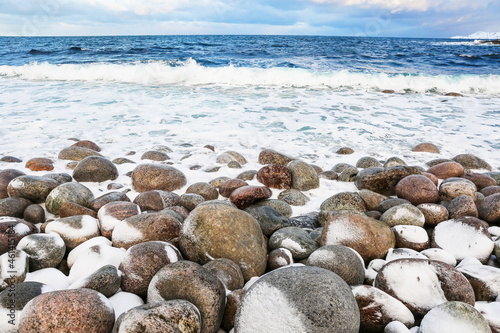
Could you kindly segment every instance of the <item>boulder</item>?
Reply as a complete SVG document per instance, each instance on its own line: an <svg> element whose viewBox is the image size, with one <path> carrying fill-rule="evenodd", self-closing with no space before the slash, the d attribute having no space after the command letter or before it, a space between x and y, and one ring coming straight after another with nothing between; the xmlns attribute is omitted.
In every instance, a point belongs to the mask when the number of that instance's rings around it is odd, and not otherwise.
<svg viewBox="0 0 500 333"><path fill-rule="evenodd" d="M36 176L27 175L17 177L10 182L7 187L7 192L10 197L19 197L27 199L35 203L40 203L44 202L46 198L52 190L58 186L58 182L54 180L49 178Z"/></svg>
<svg viewBox="0 0 500 333"><path fill-rule="evenodd" d="M183 187L187 181L185 175L177 169L168 165L150 164L141 164L134 169L132 175L132 184L135 190L139 192L144 192L152 190L174 191Z"/></svg>
<svg viewBox="0 0 500 333"><path fill-rule="evenodd" d="M58 215L60 207L66 202L70 202L86 207L90 206L90 203L94 198L93 194L88 188L83 185L79 183L72 182L70 183L64 183L58 186L52 190L49 194L46 199L45 206L48 211L54 215Z"/></svg>
<svg viewBox="0 0 500 333"><path fill-rule="evenodd" d="M470 154L461 154L452 158L452 160L460 164L465 168L470 169L484 169L490 171L492 170L492 166L482 159L474 155Z"/></svg>
<svg viewBox="0 0 500 333"><path fill-rule="evenodd" d="M261 168L257 174L257 180L266 186L271 188L282 189L290 189L292 185L292 174L290 170L286 166L277 164L271 164Z"/></svg>
<svg viewBox="0 0 500 333"><path fill-rule="evenodd" d="M475 200L476 196L477 189L475 185L470 181L466 179L462 178L448 178L441 183L439 187L440 200L445 201L450 201L459 196L464 195L469 196Z"/></svg>
<svg viewBox="0 0 500 333"><path fill-rule="evenodd" d="M416 205L424 203L436 203L439 199L439 194L438 189L434 183L427 177L423 175L411 175L402 179L396 186L396 193L398 197L408 200L411 204Z"/></svg>
<svg viewBox="0 0 500 333"><path fill-rule="evenodd" d="M112 180L116 179L119 175L118 170L114 164L106 158L98 156L88 156L80 161L76 167L73 171L73 177L76 181L81 182L103 182L108 180Z"/></svg>
<svg viewBox="0 0 500 333"><path fill-rule="evenodd" d="M451 162L445 162L437 164L428 169L427 173L433 174L435 176L440 179L446 179L454 177L459 177L464 175L465 171L464 167L458 163L450 161Z"/></svg>
<svg viewBox="0 0 500 333"><path fill-rule="evenodd" d="M267 187L263 186L243 186L238 188L231 192L231 194L229 198L231 202L239 208L243 209L249 206L253 203L257 201L265 199L270 198L272 194L271 190Z"/></svg>
<svg viewBox="0 0 500 333"><path fill-rule="evenodd" d="M366 204L360 195L356 192L340 192L328 198L321 204L320 209L323 210L334 211L347 210L351 210L361 212L367 212Z"/></svg>
<svg viewBox="0 0 500 333"><path fill-rule="evenodd" d="M292 188L301 191L306 191L320 187L319 186L319 178L316 172L312 166L300 160L295 160L288 163L287 166L290 171L292 175Z"/></svg>
<svg viewBox="0 0 500 333"><path fill-rule="evenodd" d="M63 160L81 161L82 160L87 157L92 156L102 156L101 154L94 150L88 148L75 146L71 146L66 148L65 148L59 152L58 157L58 159Z"/></svg>
<svg viewBox="0 0 500 333"><path fill-rule="evenodd" d="M14 178L25 175L25 173L19 170L15 169L2 169L4 170L0 170L0 199L8 198L9 196L7 192L7 187L8 185Z"/></svg>
<svg viewBox="0 0 500 333"><path fill-rule="evenodd" d="M17 246L17 249L21 250L28 254L30 271L33 271L45 268L53 267L57 267L63 259L66 252L66 246L64 240L56 233L36 233L23 237Z"/></svg>
<svg viewBox="0 0 500 333"><path fill-rule="evenodd" d="M308 232L301 228L295 227L286 227L278 230L273 233L269 239L269 246L272 250L280 248L284 248L289 250L295 260L299 260L306 259L311 253L317 249L317 243L310 237Z"/></svg>
<svg viewBox="0 0 500 333"><path fill-rule="evenodd" d="M258 159L259 163L264 165L271 164L287 165L287 164L292 161L296 159L294 158L289 156L270 149L265 149L259 153L259 155Z"/></svg>
<svg viewBox="0 0 500 333"><path fill-rule="evenodd" d="M79 216L74 216L57 219L48 223L45 228L45 233L49 233L53 232L59 235L63 239L67 249L71 250L82 243L88 240L100 235L97 219L87 215L77 215Z"/></svg>
<svg viewBox="0 0 500 333"><path fill-rule="evenodd" d="M377 167L367 168L360 171L357 176L355 182L356 187L360 190L363 189L371 190L380 194L389 196L395 194L395 188L397 183L403 178L413 174L419 174L423 171L418 167L404 166L395 166L386 168Z"/></svg>
<svg viewBox="0 0 500 333"><path fill-rule="evenodd" d="M500 224L500 193L496 193L498 194L493 194L479 201L477 206L478 208L478 213L479 217L489 223L496 224Z"/></svg>

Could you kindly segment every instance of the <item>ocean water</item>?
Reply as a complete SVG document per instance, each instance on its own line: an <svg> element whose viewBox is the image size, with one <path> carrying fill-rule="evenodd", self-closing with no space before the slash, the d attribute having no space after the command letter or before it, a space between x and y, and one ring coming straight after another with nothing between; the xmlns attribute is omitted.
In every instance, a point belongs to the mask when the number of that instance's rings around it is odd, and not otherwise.
<svg viewBox="0 0 500 333"><path fill-rule="evenodd" d="M500 166L500 47L467 40L295 36L124 36L120 37L0 37L0 155L12 155L25 159L38 156L56 158L59 150L67 146L69 138L91 139L102 146L107 157L123 156L128 150L143 151L158 145L177 146L189 143L196 149L210 143L220 152L230 149L240 152L254 162L261 148L275 148L327 169L340 161L355 163L360 156L370 155L382 160L392 156L400 156L409 163L420 164L437 157L449 158L461 153L473 153L485 159L496 168ZM441 148L441 155L411 152L411 148L421 142L433 142ZM198 160L180 159L190 150L186 148L172 158L181 165L215 163L215 155ZM338 156L334 151L343 146L351 147L357 152L350 156ZM449 92L462 93L464 97L443 96ZM381 93L385 89L395 90L393 94Z"/></svg>

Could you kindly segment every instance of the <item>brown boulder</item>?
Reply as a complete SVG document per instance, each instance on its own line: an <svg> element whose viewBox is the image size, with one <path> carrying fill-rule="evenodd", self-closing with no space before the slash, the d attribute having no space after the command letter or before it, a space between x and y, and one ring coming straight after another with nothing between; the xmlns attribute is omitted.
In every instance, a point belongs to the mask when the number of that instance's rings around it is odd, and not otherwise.
<svg viewBox="0 0 500 333"><path fill-rule="evenodd" d="M439 194L438 189L434 183L428 178L422 175L411 175L406 177L399 181L395 188L397 196L404 199L409 200L411 204L416 205L423 203L436 203L439 199Z"/></svg>
<svg viewBox="0 0 500 333"><path fill-rule="evenodd" d="M478 190L479 191L480 191L484 188L491 186L496 186L497 182L491 177L487 175L478 173L467 173L460 177L462 177L469 180L475 184Z"/></svg>
<svg viewBox="0 0 500 333"><path fill-rule="evenodd" d="M477 189L475 185L470 181L466 179L462 178L448 178L441 183L439 187L439 193L441 201L450 201L459 196L465 195L470 197L476 200L476 195Z"/></svg>
<svg viewBox="0 0 500 333"><path fill-rule="evenodd" d="M238 208L243 209L249 206L253 203L257 201L265 199L270 198L272 194L271 190L267 187L263 186L243 186L233 190L229 198L231 202L237 206Z"/></svg>
<svg viewBox="0 0 500 333"><path fill-rule="evenodd" d="M58 159L65 160L80 161L89 156L102 156L101 154L94 150L82 147L75 146L71 146L69 147L64 149L60 151L58 155Z"/></svg>
<svg viewBox="0 0 500 333"><path fill-rule="evenodd" d="M292 185L292 175L290 171L286 166L277 164L272 164L263 167L258 171L257 176L257 180L266 186L271 188L282 189L290 189Z"/></svg>
<svg viewBox="0 0 500 333"><path fill-rule="evenodd" d="M8 185L14 178L25 175L25 173L19 170L13 169L3 169L5 170L0 170L0 199L8 198L9 196L7 192L7 187Z"/></svg>
<svg viewBox="0 0 500 333"><path fill-rule="evenodd" d="M142 211L159 211L166 208L179 205L179 200L180 196L177 194L172 192L160 190L150 190L138 194L135 198L133 202L139 206Z"/></svg>
<svg viewBox="0 0 500 333"><path fill-rule="evenodd" d="M92 141L88 140L82 140L78 141L71 146L74 146L81 147L93 150L99 152L101 151L101 149L97 144Z"/></svg>
<svg viewBox="0 0 500 333"><path fill-rule="evenodd" d="M392 167L384 168L379 167L367 168L360 171L357 175L355 182L356 187L360 190L365 189L370 190L383 195L394 195L396 184L403 178L413 174L419 174L423 171L418 167L404 166L396 166Z"/></svg>
<svg viewBox="0 0 500 333"><path fill-rule="evenodd" d="M53 161L51 159L45 158L33 158L29 160L26 163L25 167L31 170L32 171L50 171L54 169Z"/></svg>
<svg viewBox="0 0 500 333"><path fill-rule="evenodd" d="M88 156L81 160L73 171L73 177L76 181L81 182L103 182L108 180L112 180L116 179L119 175L118 170L114 164L106 158L98 156Z"/></svg>
<svg viewBox="0 0 500 333"><path fill-rule="evenodd" d="M215 187L208 183L200 182L191 185L187 188L185 193L191 194L189 193L197 194L201 195L204 199L205 200L217 200L219 196L219 193Z"/></svg>
<svg viewBox="0 0 500 333"><path fill-rule="evenodd" d="M99 228L101 235L111 240L113 230L118 223L123 220L132 216L137 215L141 213L141 209L137 204L125 201L117 201L108 203L101 207L97 213Z"/></svg>
<svg viewBox="0 0 500 333"><path fill-rule="evenodd" d="M480 158L474 155L470 154L461 154L452 158L452 160L460 164L465 168L470 169L485 169L491 172L492 168L487 162Z"/></svg>
<svg viewBox="0 0 500 333"><path fill-rule="evenodd" d="M92 217L97 218L97 212L89 208L70 202L67 202L63 203L59 210L59 215L61 218L79 215L88 215Z"/></svg>
<svg viewBox="0 0 500 333"><path fill-rule="evenodd" d="M225 181L219 186L219 190L220 194L224 197L229 198L232 192L239 187L248 186L248 183L240 179L230 179Z"/></svg>
<svg viewBox="0 0 500 333"><path fill-rule="evenodd" d="M439 148L434 144L430 143L421 143L417 145L411 150L414 152L423 152L434 153L439 154L440 152Z"/></svg>
<svg viewBox="0 0 500 333"><path fill-rule="evenodd" d="M478 217L478 210L474 201L470 196L463 195L455 198L451 201L447 207L449 214L449 219L453 219L458 218L463 216L467 216Z"/></svg>
<svg viewBox="0 0 500 333"><path fill-rule="evenodd" d="M478 209L479 217L487 222L494 224L500 224L500 193L496 193L486 197L478 202Z"/></svg>
<svg viewBox="0 0 500 333"><path fill-rule="evenodd" d="M425 226L434 226L443 221L447 220L449 217L449 212L444 206L437 204L428 203L424 203L417 206L424 215L425 219Z"/></svg>
<svg viewBox="0 0 500 333"><path fill-rule="evenodd" d="M258 159L259 163L264 165L271 164L287 165L287 164L292 161L296 159L294 158L289 156L270 149L265 149L259 153L259 155Z"/></svg>
<svg viewBox="0 0 500 333"><path fill-rule="evenodd" d="M437 178L442 179L446 179L454 177L459 177L463 175L464 175L465 171L464 167L460 164L456 162L445 162L433 166L426 171L436 176Z"/></svg>
<svg viewBox="0 0 500 333"><path fill-rule="evenodd" d="M182 188L187 182L185 175L180 171L173 167L167 165L151 164L141 164L135 168L132 174L132 183L136 191L143 192L151 190L156 190L173 191Z"/></svg>

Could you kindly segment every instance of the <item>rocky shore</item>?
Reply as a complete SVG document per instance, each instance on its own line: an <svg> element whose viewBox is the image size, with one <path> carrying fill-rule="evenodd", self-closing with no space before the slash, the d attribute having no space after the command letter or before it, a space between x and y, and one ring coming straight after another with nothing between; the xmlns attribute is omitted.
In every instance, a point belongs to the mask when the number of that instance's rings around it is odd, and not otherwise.
<svg viewBox="0 0 500 333"><path fill-rule="evenodd" d="M260 150L255 161L236 151L220 151L214 146L194 147L186 143L178 147L157 146L153 149L110 156L93 141L77 141L61 149L57 158L33 157L26 161L16 156L0 157L0 332L93 332L97 333L182 332L354 332L420 333L465 332L500 332L500 170L483 159L467 153L443 158L438 147L430 142L414 146L411 153L429 157L425 165L408 165L402 156L380 159L365 155L353 163L347 157L355 152L347 146L335 152L347 162L319 166L271 149ZM193 157L214 158L215 163L192 163L187 167L179 162ZM179 158L170 158L181 149L194 149Z"/></svg>

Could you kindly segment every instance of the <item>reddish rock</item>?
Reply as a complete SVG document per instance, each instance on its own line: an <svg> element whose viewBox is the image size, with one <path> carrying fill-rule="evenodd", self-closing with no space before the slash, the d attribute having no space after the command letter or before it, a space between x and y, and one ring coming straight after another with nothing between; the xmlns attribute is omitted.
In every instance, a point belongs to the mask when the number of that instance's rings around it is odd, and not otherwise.
<svg viewBox="0 0 500 333"><path fill-rule="evenodd" d="M123 201L130 202L130 200L126 194L127 193L114 191L105 194L91 201L89 207L90 208L98 212L100 208L109 203L114 202Z"/></svg>
<svg viewBox="0 0 500 333"><path fill-rule="evenodd" d="M257 176L257 180L266 186L271 188L282 189L290 189L292 185L292 175L290 171L286 166L277 164L272 164L263 167L258 171Z"/></svg>
<svg viewBox="0 0 500 333"><path fill-rule="evenodd" d="M395 238L393 233L389 226L383 222L372 219L365 215L360 213L345 211L336 213L322 211L319 217L325 221L320 244L321 246L330 245L343 245L351 248L357 251L366 262L380 258L384 258L390 248L394 248L395 244Z"/></svg>
<svg viewBox="0 0 500 333"><path fill-rule="evenodd" d="M425 176L431 180L437 187L439 183L439 179L436 176L432 174L427 172L423 172L421 175Z"/></svg>
<svg viewBox="0 0 500 333"><path fill-rule="evenodd" d="M271 190L267 187L263 186L244 186L236 189L232 192L229 198L231 202L237 206L238 208L243 209L249 206L253 203L257 201L265 199L270 198L272 194Z"/></svg>
<svg viewBox="0 0 500 333"><path fill-rule="evenodd" d="M475 184L479 192L481 189L491 186L496 186L497 184L495 180L491 177L487 175L478 173L467 173L462 176L462 177L469 180Z"/></svg>
<svg viewBox="0 0 500 333"><path fill-rule="evenodd" d="M414 174L420 174L422 170L418 167L404 166L396 166L385 168L377 167L367 168L360 171L356 177L355 184L358 189L367 189L383 195L394 195L396 185L399 181L407 176Z"/></svg>
<svg viewBox="0 0 500 333"><path fill-rule="evenodd" d="M178 261L183 259L180 253L173 245L166 242L158 241L150 241L134 245L129 248L120 264L119 269L122 273L121 287L123 291L133 293L144 298L146 297L149 284L154 275L164 266Z"/></svg>
<svg viewBox="0 0 500 333"><path fill-rule="evenodd" d="M494 194L500 193L500 186L489 186L485 188L483 188L480 192L486 197L487 197Z"/></svg>
<svg viewBox="0 0 500 333"><path fill-rule="evenodd" d="M81 215L88 215L97 218L97 212L89 208L70 202L67 202L63 203L59 210L59 214L61 218L72 216Z"/></svg>
<svg viewBox="0 0 500 333"><path fill-rule="evenodd" d="M424 214L425 220L425 226L434 226L443 221L448 220L449 216L448 210L444 206L437 204L429 203L425 203L417 206L418 209Z"/></svg>
<svg viewBox="0 0 500 333"><path fill-rule="evenodd" d="M145 192L151 190L173 191L179 189L185 185L187 181L185 175L180 171L173 167L167 165L149 164L141 164L135 168L132 174L132 183L136 191L141 192Z"/></svg>
<svg viewBox="0 0 500 333"><path fill-rule="evenodd" d="M459 301L473 305L475 302L474 292L470 284L464 276L454 268L449 265L439 261L420 259L399 259L390 262L383 266L378 273L373 285L404 303L414 315L420 317L424 315L435 306L447 301ZM419 292L408 292L410 289Z"/></svg>
<svg viewBox="0 0 500 333"><path fill-rule="evenodd" d="M453 199L447 207L449 214L449 218L452 219L458 218L463 216L467 216L478 217L478 211L476 205L474 201L471 197L467 196L460 196Z"/></svg>
<svg viewBox="0 0 500 333"><path fill-rule="evenodd" d="M364 189L358 192L359 195L363 200L365 202L366 208L368 211L372 211L376 210L376 209L380 203L387 199L387 197L375 192L368 190Z"/></svg>
<svg viewBox="0 0 500 333"><path fill-rule="evenodd" d="M94 150L82 147L75 146L71 146L69 147L64 149L60 151L58 155L58 159L65 160L80 161L86 157L91 156L102 156L101 154Z"/></svg>
<svg viewBox="0 0 500 333"><path fill-rule="evenodd" d="M439 199L439 194L438 189L434 183L427 177L422 175L411 175L404 178L397 184L395 189L398 197L403 198L409 201L414 205L417 205L423 203L436 203Z"/></svg>
<svg viewBox="0 0 500 333"><path fill-rule="evenodd" d="M50 171L54 169L53 161L51 159L45 158L33 158L26 162L26 163L25 167L31 170L32 171Z"/></svg>
<svg viewBox="0 0 500 333"><path fill-rule="evenodd" d="M420 143L413 148L412 151L417 152L422 152L435 153L439 154L440 152L439 148L434 144L430 143Z"/></svg>
<svg viewBox="0 0 500 333"><path fill-rule="evenodd" d="M244 278L241 270L239 266L233 261L229 259L225 258L216 258L202 266L207 269L220 279L219 280L224 284L226 289L231 291L243 288L244 284Z"/></svg>
<svg viewBox="0 0 500 333"><path fill-rule="evenodd" d="M153 190L149 191L143 192L137 195L133 202L138 205L139 205L142 211L159 211L165 208L179 205L179 195L175 193L167 191L157 190Z"/></svg>
<svg viewBox="0 0 500 333"><path fill-rule="evenodd" d="M140 214L141 210L137 204L129 202L123 201L114 201L106 204L100 208L97 215L99 222L99 227L101 234L111 240L112 233L116 225L121 221L129 217Z"/></svg>
<svg viewBox="0 0 500 333"><path fill-rule="evenodd" d="M101 148L95 143L91 141L87 140L82 140L77 142L72 145L73 146L81 147L93 150L97 152L101 152Z"/></svg>
<svg viewBox="0 0 500 333"><path fill-rule="evenodd" d="M13 217L0 217L0 255L6 253L10 249L15 249L20 240L26 236L32 234L37 233L38 229L31 223L21 219Z"/></svg>
<svg viewBox="0 0 500 333"><path fill-rule="evenodd" d="M427 232L424 228L416 226L404 225L397 225L391 228L393 230L396 240L396 248L403 248L410 249L414 250L418 252L429 248L430 244L430 240Z"/></svg>
<svg viewBox="0 0 500 333"><path fill-rule="evenodd" d="M248 183L240 179L229 179L224 182L219 186L219 190L220 194L224 197L229 198L232 192L239 187L248 186Z"/></svg>
<svg viewBox="0 0 500 333"><path fill-rule="evenodd" d="M7 187L11 180L12 180L17 177L25 175L25 173L21 171L14 169L3 169L5 170L0 170L0 199L8 198L9 196L7 192Z"/></svg>
<svg viewBox="0 0 500 333"><path fill-rule="evenodd" d="M289 156L270 149L265 149L259 153L259 157L258 159L259 163L264 165L271 164L275 164L286 165L290 162L296 159L294 158Z"/></svg>
<svg viewBox="0 0 500 333"><path fill-rule="evenodd" d="M163 161L170 159L170 158L166 153L158 151L147 151L141 156L141 160L145 160L160 161L160 162Z"/></svg>
<svg viewBox="0 0 500 333"><path fill-rule="evenodd" d="M444 162L431 167L426 171L436 176L437 178L441 179L445 179L453 177L459 177L463 175L464 175L465 171L464 167L460 164L456 162Z"/></svg>
<svg viewBox="0 0 500 333"><path fill-rule="evenodd" d="M102 294L90 289L74 289L70 290L55 291L42 294L31 300L25 307L20 321L19 328L19 333L36 333L40 332L49 333L71 332L74 333L108 333L112 330L115 319L114 312L110 302Z"/></svg>
<svg viewBox="0 0 500 333"><path fill-rule="evenodd" d="M496 224L500 224L500 193L496 193L486 197L478 202L478 209L479 217L489 223Z"/></svg>

